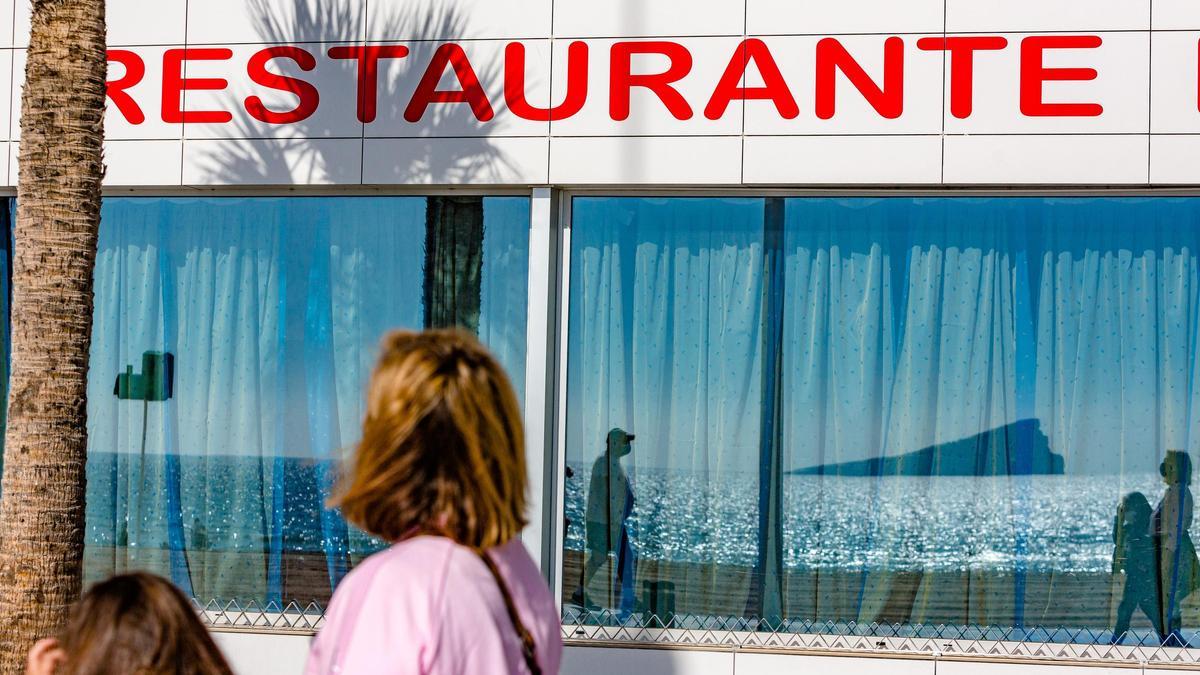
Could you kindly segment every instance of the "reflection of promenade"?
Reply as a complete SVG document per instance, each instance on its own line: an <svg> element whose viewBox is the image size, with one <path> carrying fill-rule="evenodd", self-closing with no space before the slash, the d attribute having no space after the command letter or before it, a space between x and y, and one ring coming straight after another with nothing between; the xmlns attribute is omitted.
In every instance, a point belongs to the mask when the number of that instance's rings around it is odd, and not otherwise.
<svg viewBox="0 0 1200 675"><path fill-rule="evenodd" d="M1015 579L1011 573L981 572L874 573L868 576L867 592L862 594L862 573L843 570L788 570L784 572L784 614L800 620L891 624L895 623L1010 626L1017 611L1014 595ZM1028 573L1025 578L1023 611L1026 627L1089 629L1098 634L1111 628L1121 588L1108 571L1083 573ZM754 568L746 566L654 561L641 559L638 568L639 589L643 581L670 580L677 584L675 611L679 614L742 617ZM567 551L564 558L564 579L579 574L581 552ZM1152 636L1153 628L1143 616L1134 621L1133 632ZM1185 618L1200 612L1200 605L1193 596L1184 605ZM605 566L596 577L601 580L610 570ZM856 610L861 596L864 613Z"/></svg>

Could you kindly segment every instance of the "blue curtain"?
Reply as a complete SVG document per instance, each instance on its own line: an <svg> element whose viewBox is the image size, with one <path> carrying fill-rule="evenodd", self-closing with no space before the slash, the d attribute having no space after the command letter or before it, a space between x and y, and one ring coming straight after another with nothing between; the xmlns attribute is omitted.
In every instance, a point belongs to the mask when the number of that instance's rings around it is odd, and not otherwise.
<svg viewBox="0 0 1200 675"><path fill-rule="evenodd" d="M363 393L381 335L396 327L421 328L426 201L422 198L162 199L106 199L96 271L96 303L89 392L88 576L94 579L128 569L149 569L167 575L201 602L322 603L352 564L384 545L349 527L336 512L325 507L340 460L355 444L363 412ZM529 211L526 199L483 199L486 229L480 329L520 387L523 374ZM130 365L136 374L146 351L168 352L174 356L174 396L166 401L121 400L114 395L114 379Z"/></svg>
<svg viewBox="0 0 1200 675"><path fill-rule="evenodd" d="M1200 585L1200 568L1191 539L1191 464L1195 455L1200 277L1200 199L681 199L579 198L574 201L568 400L567 612L617 606L615 557L600 532L590 484L612 426L635 434L631 453L617 460L637 501L631 516L614 526L632 534L641 607L685 615L785 619L836 632L876 624L993 626L1017 639L1048 639L1044 627L1088 630L1071 638L1144 640L1175 639L1200 625L1191 593Z"/></svg>

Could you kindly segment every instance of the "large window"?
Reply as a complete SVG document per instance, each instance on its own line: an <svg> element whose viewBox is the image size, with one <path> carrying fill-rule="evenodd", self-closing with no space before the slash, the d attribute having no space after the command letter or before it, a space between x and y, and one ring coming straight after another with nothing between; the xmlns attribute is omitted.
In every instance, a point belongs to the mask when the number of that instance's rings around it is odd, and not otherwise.
<svg viewBox="0 0 1200 675"><path fill-rule="evenodd" d="M358 438L366 383L381 335L391 328L459 325L476 332L497 354L521 391L525 360L529 200L525 198L442 197L437 198L107 199L104 204L96 276L96 303L89 392L89 447L86 568L89 581L132 568L161 572L201 602L263 607L326 602L334 585L356 561L383 545L352 529L325 505L339 460Z"/></svg>
<svg viewBox="0 0 1200 675"><path fill-rule="evenodd" d="M1200 626L1200 568L1192 538L1192 470L1200 440L1200 200L1091 198L673 199L580 197L572 205L563 602L568 622L670 621L677 625L831 631L882 630L953 637L1182 643Z"/></svg>

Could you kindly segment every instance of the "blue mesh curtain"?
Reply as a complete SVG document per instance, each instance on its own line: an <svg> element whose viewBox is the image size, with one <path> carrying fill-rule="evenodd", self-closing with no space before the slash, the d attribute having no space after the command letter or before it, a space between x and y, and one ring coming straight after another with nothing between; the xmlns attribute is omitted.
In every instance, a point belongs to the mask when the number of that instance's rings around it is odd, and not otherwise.
<svg viewBox="0 0 1200 675"><path fill-rule="evenodd" d="M325 507L341 458L354 445L363 413L363 394L381 335L392 328L423 326L423 268L427 202L424 198L160 199L106 199L96 273L96 305L89 394L88 576L93 579L128 569L149 569L167 575L202 602L323 602L354 563L384 545L349 527L336 512ZM477 199L490 230L480 254L478 329L519 384L523 375L528 234L528 199ZM130 400L114 396L114 379L122 373L140 374L147 351L168 352L174 359L174 392L168 400Z"/></svg>
<svg viewBox="0 0 1200 675"><path fill-rule="evenodd" d="M1183 642L1200 624L1197 607L1200 567L1190 533L1196 422L1200 275L1200 200L1091 198L923 199L692 199L578 198L574 204L568 405L567 560L565 609L702 617L810 621L835 633L895 623L950 627L948 635L968 635L970 626L993 626L1016 639L1056 639L1041 627L1088 631L1079 639ZM637 499L628 515L593 507L597 469ZM627 533L636 565L627 575L607 530ZM613 463L604 434L618 427L636 437Z"/></svg>

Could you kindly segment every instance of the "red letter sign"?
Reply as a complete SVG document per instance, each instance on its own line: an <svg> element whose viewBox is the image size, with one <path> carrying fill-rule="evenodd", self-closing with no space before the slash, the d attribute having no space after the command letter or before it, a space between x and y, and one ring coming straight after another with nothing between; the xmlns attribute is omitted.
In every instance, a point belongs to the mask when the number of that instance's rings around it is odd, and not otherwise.
<svg viewBox="0 0 1200 675"><path fill-rule="evenodd" d="M571 42L568 48L568 68L565 99L562 104L548 109L538 108L529 104L525 95L525 46L519 42L512 42L506 47L505 66L505 98L507 107L517 116L531 121L559 121L570 117L578 113L586 102L588 87L588 46L584 41Z"/></svg>
<svg viewBox="0 0 1200 675"><path fill-rule="evenodd" d="M126 91L141 82L145 75L145 64L142 58L132 51L114 49L107 52L108 61L122 64L125 69L124 75L118 79L107 83L107 96L130 124L139 125L145 121L145 116L141 108Z"/></svg>
<svg viewBox="0 0 1200 675"><path fill-rule="evenodd" d="M357 74L358 80L358 90L357 113L360 122L369 123L374 121L377 113L378 63L380 59L402 58L408 55L409 51L407 47L396 45L374 46L340 46L329 49L328 54L331 58L341 60L356 60L358 64Z"/></svg>
<svg viewBox="0 0 1200 675"><path fill-rule="evenodd" d="M301 122L314 114L318 107L320 98L318 90L310 83L302 80L273 73L267 70L266 66L272 59L285 58L293 60L304 72L312 71L316 64L314 56L307 51L296 47L281 46L264 49L253 55L248 64L248 73L251 80L257 84L277 90L290 92L298 97L299 103L294 109L284 112L270 111L258 96L248 97L245 102L246 109L253 118L269 124L285 124Z"/></svg>
<svg viewBox="0 0 1200 675"><path fill-rule="evenodd" d="M692 110L685 99L671 85L686 76L692 67L692 58L687 49L678 43L663 41L643 42L618 42L612 45L610 71L610 116L615 122L628 119L630 111L630 95L632 87L644 87L655 93L677 119L686 120L692 117ZM633 54L656 54L668 57L671 65L664 73L631 75Z"/></svg>
<svg viewBox="0 0 1200 675"><path fill-rule="evenodd" d="M1030 117L1064 116L1096 117L1102 114L1103 106L1093 103L1046 103L1043 99L1043 83L1047 81L1089 81L1097 78L1097 70L1090 68L1046 68L1043 64L1044 51L1048 49L1088 49L1100 47L1103 40L1098 36L1031 36L1022 41L1021 50L1020 107L1023 114Z"/></svg>
<svg viewBox="0 0 1200 675"><path fill-rule="evenodd" d="M227 111L182 111L182 91L187 90L206 90L217 91L225 89L228 85L227 80L220 78L183 78L182 73L184 61L206 61L229 60L233 55L232 50L225 48L189 48L166 50L163 59L164 68L162 94L162 120L168 123L226 123L232 120L232 114Z"/></svg>
<svg viewBox="0 0 1200 675"><path fill-rule="evenodd" d="M716 121L724 115L730 102L739 99L749 99L772 100L781 116L786 119L795 119L799 114L799 108L766 44L761 39L747 39L739 47L720 80L705 110L705 117ZM741 85L749 61L754 62L764 81L764 86L747 88Z"/></svg>
<svg viewBox="0 0 1200 675"><path fill-rule="evenodd" d="M922 38L916 43L919 49L930 51L950 51L950 88L951 112L956 118L965 119L971 115L973 107L973 68L975 51L1004 49L1008 43L1007 38L996 36Z"/></svg>
<svg viewBox="0 0 1200 675"><path fill-rule="evenodd" d="M411 123L416 123L421 120L429 104L434 103L468 103L479 121L487 122L495 116L487 96L463 49L456 43L446 43L437 48L404 114L406 120ZM457 91L441 91L436 88L448 64L452 67L461 88Z"/></svg>
<svg viewBox="0 0 1200 675"><path fill-rule="evenodd" d="M893 119L900 117L903 111L904 42L900 37L889 37L884 44L884 84L882 89L872 80L836 38L824 38L818 43L816 53L816 113L819 119L832 119L836 110L836 73L840 69L875 110L884 118Z"/></svg>

